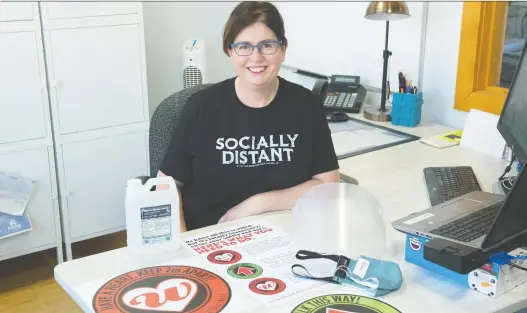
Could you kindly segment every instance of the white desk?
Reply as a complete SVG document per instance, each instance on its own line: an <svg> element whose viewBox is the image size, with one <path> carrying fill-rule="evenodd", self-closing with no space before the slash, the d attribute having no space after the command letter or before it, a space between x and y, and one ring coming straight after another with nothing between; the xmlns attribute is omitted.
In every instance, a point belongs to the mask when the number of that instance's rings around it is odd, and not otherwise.
<svg viewBox="0 0 527 313"><path fill-rule="evenodd" d="M383 207L387 234L389 258L398 262L403 273L404 283L400 290L379 299L392 305L404 313L437 313L450 312L461 313L514 312L527 306L527 283L520 286L497 299L492 299L475 291L460 287L425 270L404 261L404 235L392 229L390 222L402 216L428 207L428 199L421 168L428 166L471 165L474 169L482 188L487 191L492 191L492 184L502 172L506 165L503 161L491 158L459 146L441 150L416 142L396 146L346 159L340 160L341 172L357 179L360 186L369 190L377 197ZM87 312L91 312L91 301L83 302L79 293L80 288L83 284L99 277L113 277L128 271L174 260L180 257L192 255L189 251L183 249L176 253L168 253L149 258L133 258L125 248L63 263L55 268L55 278L73 299ZM443 133L450 130L446 127L425 124L414 129L399 128L421 136L428 136ZM276 224L286 231L289 229L290 215L288 211L263 215L270 221ZM217 225L183 234L187 236L222 229L227 226L242 224L253 218L249 218L229 223ZM291 306L271 311L262 306L258 306L247 297L247 310L252 313L269 312L290 312ZM313 296L337 291L338 286L330 285L313 292ZM356 293L354 289L344 289L345 292Z"/></svg>

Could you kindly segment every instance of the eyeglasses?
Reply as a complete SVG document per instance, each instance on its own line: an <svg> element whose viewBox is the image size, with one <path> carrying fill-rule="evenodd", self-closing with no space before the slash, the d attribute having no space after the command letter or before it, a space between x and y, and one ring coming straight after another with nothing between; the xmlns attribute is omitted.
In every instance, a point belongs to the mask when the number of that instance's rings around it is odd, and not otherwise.
<svg viewBox="0 0 527 313"><path fill-rule="evenodd" d="M269 41L264 41L256 45L253 45L249 43L245 42L233 43L231 46L239 56L248 56L252 54L254 48L258 48L259 52L264 55L270 55L276 53L278 47L282 45L282 40L267 40Z"/></svg>

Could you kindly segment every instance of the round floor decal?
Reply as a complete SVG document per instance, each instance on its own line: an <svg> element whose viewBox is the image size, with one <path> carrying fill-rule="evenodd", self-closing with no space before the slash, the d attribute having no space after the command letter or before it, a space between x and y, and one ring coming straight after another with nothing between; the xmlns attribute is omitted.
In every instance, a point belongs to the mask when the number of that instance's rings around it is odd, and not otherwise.
<svg viewBox="0 0 527 313"><path fill-rule="evenodd" d="M274 278L262 277L264 278L258 278L250 282L249 287L250 290L258 294L265 295L274 295L279 293L285 290L286 284L282 280Z"/></svg>
<svg viewBox="0 0 527 313"><path fill-rule="evenodd" d="M399 310L384 302L371 298L349 294L332 294L321 296L305 301L294 308L291 313L401 313Z"/></svg>
<svg viewBox="0 0 527 313"><path fill-rule="evenodd" d="M259 277L263 272L263 269L259 266L255 264L249 263L239 263L230 266L227 271L229 275L235 278L246 279Z"/></svg>
<svg viewBox="0 0 527 313"><path fill-rule="evenodd" d="M208 255L207 258L210 262L217 264L231 264L239 262L241 260L241 256L238 252L230 250L220 250L213 252Z"/></svg>
<svg viewBox="0 0 527 313"><path fill-rule="evenodd" d="M169 312L192 313L202 312L207 313L217 313L222 311L231 299L231 289L224 279L217 275L204 269L187 266L156 266L137 270L126 273L112 279L101 286L94 296L92 304L95 313L136 313Z"/></svg>

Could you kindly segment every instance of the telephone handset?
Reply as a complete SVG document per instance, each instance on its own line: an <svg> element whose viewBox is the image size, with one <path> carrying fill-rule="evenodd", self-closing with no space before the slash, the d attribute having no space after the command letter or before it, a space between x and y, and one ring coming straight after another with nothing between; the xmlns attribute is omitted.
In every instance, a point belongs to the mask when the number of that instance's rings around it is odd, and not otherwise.
<svg viewBox="0 0 527 313"><path fill-rule="evenodd" d="M360 85L360 76L336 75L332 75L329 82L327 79L321 79L317 80L312 90L314 92L322 97L324 108L328 111L333 111L351 113L359 113L366 96L367 92L364 86Z"/></svg>

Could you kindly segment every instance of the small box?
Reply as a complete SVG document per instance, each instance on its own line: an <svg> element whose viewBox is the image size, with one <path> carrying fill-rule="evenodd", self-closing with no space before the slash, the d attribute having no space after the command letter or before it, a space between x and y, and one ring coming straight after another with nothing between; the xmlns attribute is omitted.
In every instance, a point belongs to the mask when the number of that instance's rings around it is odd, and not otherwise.
<svg viewBox="0 0 527 313"><path fill-rule="evenodd" d="M423 97L422 92L417 92L416 94L404 93L393 93L391 117L393 125L398 125L410 127L413 127L419 124L421 120L421 116L423 101Z"/></svg>
<svg viewBox="0 0 527 313"><path fill-rule="evenodd" d="M508 265L498 265L493 263L489 263L467 274L460 274L424 259L423 253L424 249L424 244L429 240L420 236L406 235L405 260L428 270L446 278L458 284L485 294L492 298L497 298L519 285L527 282L527 271L512 267ZM519 248L509 253L511 255L527 255L527 248ZM515 264L526 268L527 260L516 260Z"/></svg>

